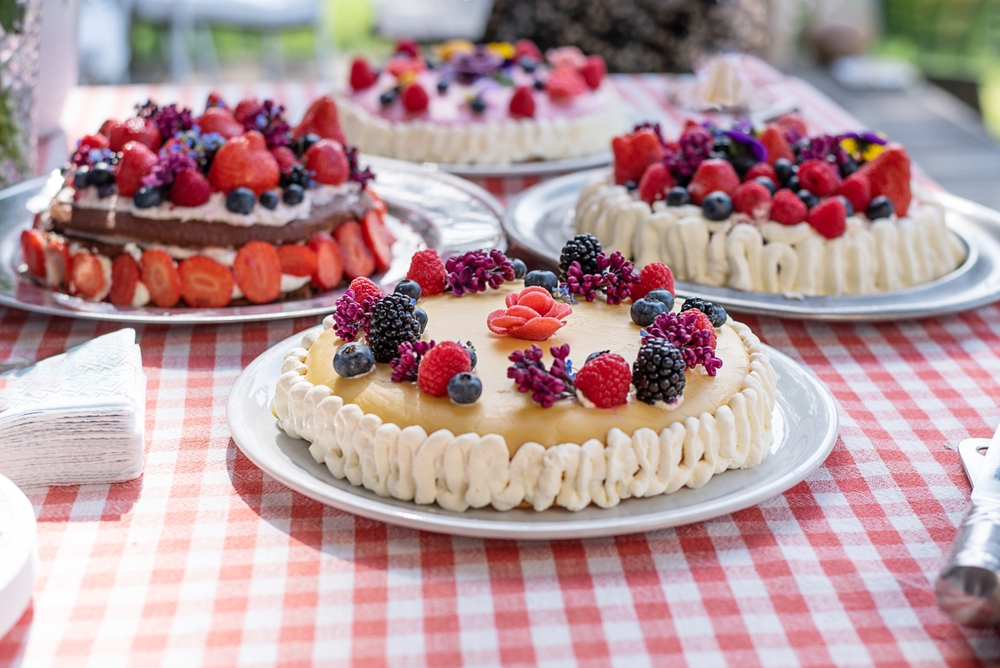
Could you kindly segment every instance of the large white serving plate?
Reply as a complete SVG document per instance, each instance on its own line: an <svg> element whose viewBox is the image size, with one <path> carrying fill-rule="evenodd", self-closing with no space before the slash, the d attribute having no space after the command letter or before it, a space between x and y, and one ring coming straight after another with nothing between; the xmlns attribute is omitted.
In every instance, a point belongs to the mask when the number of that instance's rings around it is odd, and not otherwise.
<svg viewBox="0 0 1000 668"><path fill-rule="evenodd" d="M422 248L435 248L444 256L476 249L507 248L501 222L503 207L491 194L469 181L410 163L362 155L362 162L372 168L377 176L371 187L388 205L387 224L398 240L392 247L393 259L390 269L372 278L380 287L389 288L405 276L413 253ZM32 215L26 207L27 201L44 190L49 177L41 177L0 192L0 304L47 314L87 319L127 322L190 324L239 322L282 319L330 313L344 289L329 291L311 298L260 305L233 306L218 309L162 308L151 306L141 308L117 307L109 303L95 303L44 288L31 279L21 258L20 233L32 224Z"/></svg>
<svg viewBox="0 0 1000 668"><path fill-rule="evenodd" d="M733 311L794 318L839 321L872 321L935 316L965 311L1000 299L1000 213L969 201L944 193L934 193L944 207L949 228L960 237L968 249L966 261L953 272L932 282L898 291L865 295L803 297L709 286L683 281L676 282L677 292L697 295L721 304ZM603 170L592 170L550 180L526 190L509 204L504 221L505 230L512 241L551 265L558 265L561 248L573 235L573 214L578 194L585 184L602 174Z"/></svg>
<svg viewBox="0 0 1000 668"><path fill-rule="evenodd" d="M230 393L227 405L227 420L232 437L243 453L266 473L296 491L335 508L372 519L416 529L467 536L509 539L567 539L626 534L698 522L746 508L779 494L801 481L825 460L836 442L838 427L836 404L828 389L815 376L781 352L768 348L777 376L776 407L772 423L775 438L771 452L762 464L747 470L731 470L715 476L700 489L684 489L669 495L626 500L610 510L593 506L576 513L557 508L539 512L526 508L502 512L487 508L459 513L384 497L334 477L325 465L317 464L308 451L308 442L291 438L279 429L271 411L282 362L287 351L300 345L304 331L281 342L258 357L240 375Z"/></svg>

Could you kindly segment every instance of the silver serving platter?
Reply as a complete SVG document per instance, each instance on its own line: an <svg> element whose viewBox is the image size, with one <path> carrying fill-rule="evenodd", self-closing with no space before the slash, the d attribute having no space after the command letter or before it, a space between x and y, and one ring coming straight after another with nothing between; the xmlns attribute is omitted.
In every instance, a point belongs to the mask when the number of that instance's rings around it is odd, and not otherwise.
<svg viewBox="0 0 1000 668"><path fill-rule="evenodd" d="M392 247L393 257L391 268L372 279L386 289L404 277L413 253L421 248L435 248L444 256L482 248L507 248L501 222L503 207L497 199L480 187L463 179L410 163L365 155L361 160L377 173L372 187L388 206L387 224L398 240ZM225 323L284 319L329 313L344 289L329 291L308 299L293 300L263 305L251 305L209 309L143 307L137 308L117 307L109 303L95 303L47 289L31 279L21 258L20 233L32 224L32 216L27 207L29 200L43 190L51 177L42 177L0 191L0 304L46 314L86 319L141 323L171 323L182 324Z"/></svg>
<svg viewBox="0 0 1000 668"><path fill-rule="evenodd" d="M284 356L289 349L299 347L304 331L265 351L243 371L232 388L227 401L227 420L231 435L242 452L262 470L290 488L329 506L368 518L415 529L475 537L530 540L575 539L633 533L699 522L752 506L780 494L804 479L826 459L837 440L838 422L836 404L828 388L810 372L779 351L767 348L777 375L776 407L771 424L775 440L768 458L752 469L724 471L698 489L682 489L672 494L626 500L614 508L604 509L592 506L575 513L557 507L541 512L520 508L502 512L487 508L457 513L440 508L387 498L334 477L325 465L317 464L308 452L308 442L291 438L279 429L271 410Z"/></svg>
<svg viewBox="0 0 1000 668"><path fill-rule="evenodd" d="M795 297L772 293L743 291L679 281L675 285L678 292L697 295L719 303L733 311L773 316L834 321L874 321L935 316L964 311L1000 300L1000 213L964 199L944 193L935 193L934 197L945 207L947 225L965 244L968 250L966 261L950 274L929 283L897 291L867 295ZM574 235L572 224L577 196L583 186L604 172L598 169L564 176L535 186L518 195L508 206L503 225L511 241L550 265L557 265L562 246Z"/></svg>
<svg viewBox="0 0 1000 668"><path fill-rule="evenodd" d="M568 159L502 164L463 164L423 163L426 168L433 169L470 179L548 177L605 166L611 163L612 154L609 149L594 154Z"/></svg>

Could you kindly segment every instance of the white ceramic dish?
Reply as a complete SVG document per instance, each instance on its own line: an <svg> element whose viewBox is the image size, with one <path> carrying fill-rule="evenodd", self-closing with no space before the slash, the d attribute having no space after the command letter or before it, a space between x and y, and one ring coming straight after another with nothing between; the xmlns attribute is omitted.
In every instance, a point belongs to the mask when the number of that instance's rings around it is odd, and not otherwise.
<svg viewBox="0 0 1000 668"><path fill-rule="evenodd" d="M38 567L36 536L36 520L30 500L8 479L0 474L0 637L1 639L20 618L30 603Z"/></svg>

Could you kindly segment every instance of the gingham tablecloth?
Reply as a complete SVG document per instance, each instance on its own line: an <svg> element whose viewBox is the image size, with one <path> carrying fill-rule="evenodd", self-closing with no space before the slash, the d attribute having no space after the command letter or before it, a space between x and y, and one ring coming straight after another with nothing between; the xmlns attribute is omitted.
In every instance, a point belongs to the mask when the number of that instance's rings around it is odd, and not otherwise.
<svg viewBox="0 0 1000 668"><path fill-rule="evenodd" d="M135 482L108 486L48 488L28 492L39 519L41 569L32 607L0 644L0 664L35 666L355 665L360 666L584 666L741 665L974 665L1000 656L996 632L967 630L948 621L935 606L932 584L971 491L956 453L947 447L967 437L988 437L1000 419L1000 309L992 305L954 317L872 325L826 324L743 317L768 342L813 370L834 391L840 410L840 439L825 465L786 493L745 511L685 527L610 539L531 543L455 538L393 527L333 510L287 489L249 463L228 436L225 412L226 393L244 366L275 343L316 323L316 319L228 326L137 327L148 377L147 454L145 474ZM40 316L0 309L0 359L47 357L118 326ZM67 117L71 137L148 95L199 105L205 90L129 88L76 90ZM643 76L615 79L625 99L665 122L680 122L660 101L663 79ZM788 81L820 126L834 128L854 121L800 82ZM273 93L296 110L315 92L308 86L254 87L257 95ZM511 194L518 184L489 184L496 193Z"/></svg>

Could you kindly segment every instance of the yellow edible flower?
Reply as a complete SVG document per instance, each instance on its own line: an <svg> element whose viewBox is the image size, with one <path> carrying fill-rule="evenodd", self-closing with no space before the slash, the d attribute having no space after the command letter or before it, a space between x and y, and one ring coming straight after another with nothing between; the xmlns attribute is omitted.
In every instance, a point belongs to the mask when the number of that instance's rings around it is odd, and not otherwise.
<svg viewBox="0 0 1000 668"><path fill-rule="evenodd" d="M405 85L410 83L416 79L417 74L414 70L410 70L401 73L397 78L398 84Z"/></svg>
<svg viewBox="0 0 1000 668"><path fill-rule="evenodd" d="M516 52L515 46L507 42L493 42L486 45L486 51L493 53L506 60L513 58Z"/></svg>
<svg viewBox="0 0 1000 668"><path fill-rule="evenodd" d="M435 53L443 60L450 60L454 55L462 53L475 53L475 46L471 41L460 39L453 39L434 46Z"/></svg>

